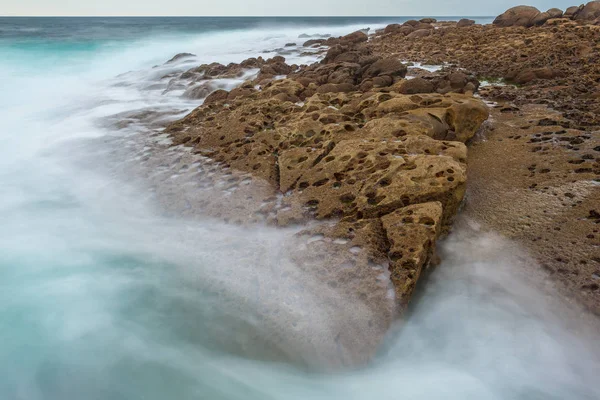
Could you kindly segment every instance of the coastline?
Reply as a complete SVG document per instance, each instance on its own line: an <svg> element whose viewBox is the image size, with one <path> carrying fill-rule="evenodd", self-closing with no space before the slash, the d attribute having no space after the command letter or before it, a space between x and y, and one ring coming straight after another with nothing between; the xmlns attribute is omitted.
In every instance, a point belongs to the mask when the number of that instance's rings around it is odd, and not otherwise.
<svg viewBox="0 0 600 400"><path fill-rule="evenodd" d="M476 68L471 65L464 66L451 55L441 55L438 50L422 52L419 43L431 43L444 44L443 40L431 39L437 36L442 37L451 35L458 31L467 37L476 35L473 31L484 31L492 29L503 34L512 39L516 35L523 35L522 28L501 28L493 26L477 26L470 22L446 22L438 23L427 19L420 22L415 21L399 26L391 26L371 36L369 41L357 32L344 38L311 39L302 46L317 54L322 53L325 57L325 65L345 52L339 54L331 53L332 48L346 46L345 53L354 53L359 48L359 53L365 49L385 60L390 56L396 56L406 61L443 66L439 72L436 67L429 71L419 68L411 68L411 79L405 81L399 74L397 79L392 76L392 82L380 82L360 87L345 83L343 76L340 83L328 83L322 89L319 83L307 93L303 93L318 78L323 62L311 65L295 66L288 66L280 55L270 60L252 59L237 65L222 66L214 65L197 68L196 73L217 77L239 76L240 72L249 68L255 68L260 71L255 79L230 92L221 90L211 93L204 105L184 119L169 126L167 130L175 140L175 145L184 144L195 148L195 152L213 159L222 165L245 172L244 177L239 179L231 178L232 186L237 189L239 182L248 182L248 176L256 177L266 192L269 185L275 189L271 196L264 195L262 200L270 198L272 204L265 207L263 200L260 208L267 208L254 213L253 217L247 218L247 204L239 205L231 208L244 211L235 215L222 215L229 213L216 205L214 209L207 208L208 213L225 220L240 223L268 223L285 226L291 224L306 223L313 219L329 219L333 216L352 224L360 219L351 216L357 211L350 210L346 211L335 206L329 206L333 213L319 213L317 204L323 197L311 200L304 196L291 200L287 198L304 172L309 166L294 167L298 171L282 181L280 160L281 155L277 155L275 161L266 160L267 165L274 165L264 170L262 166L256 167L260 162L249 166L248 156L256 159L257 155L247 151L233 158L227 154L230 150L219 150L220 143L212 141L204 142L194 139L199 137L197 133L189 134L188 129L198 129L207 114L203 110L217 109L214 120L230 118L227 113L219 116L219 108L224 104L227 109L230 103L245 107L244 103L260 102L259 98L274 98L277 102L290 103L291 107L286 110L277 108L261 112L274 113L272 115L293 113L295 108L306 108L304 102L308 97L316 95L322 97L326 94L329 108L333 97L338 104L343 106L347 100L343 100L344 95L355 91L362 96L366 93L386 93L384 101L389 101L389 93L397 93L404 91L412 96L419 95L423 97L428 93L440 93L440 87L447 87L446 92L474 92L480 83L473 77L477 76L482 79L483 70L488 78L505 77L507 72L497 67L497 74L492 67ZM551 275L559 271L557 281L563 292L568 298L575 298L586 306L594 313L598 312L597 297L594 292L594 247L593 240L584 243L580 256L582 260L592 260L589 264L582 263L578 266L572 266L565 271L564 267L556 267L557 263L564 264L564 259L556 256L552 250L563 238L559 235L552 235L545 239L547 250L542 250L542 246L537 246L538 241L537 237L526 240L517 234L511 234L522 219L520 214L525 211L519 208L513 209L507 214L515 218L506 218L506 210L499 206L503 203L515 202L514 198L498 196L494 185L489 185L490 179L502 177L502 173L486 173L490 160L503 154L493 151L502 149L479 144L481 135L486 135L497 141L503 140L498 134L497 125L507 123L508 113L517 114L525 121L531 114L521 113L515 103L526 108L528 103L534 103L544 99L537 88L538 95L533 100L523 95L518 101L495 103L492 109L492 118L486 122L479 132L480 121L463 141L468 141L478 130L478 135L469 146L469 161L475 163L478 169L469 173L473 178L468 180L466 201L464 205L466 214L475 217L490 228L518 241L535 255L537 260ZM516 93L516 97L527 91L528 87L499 86L492 83L481 88L479 95L487 101L501 100L505 93ZM379 244L371 242L365 245L370 251L377 250L368 256L375 261L377 265L385 262L393 252L389 246L390 236ZM401 309L407 305L416 280L405 275L401 278L397 277L395 283L397 297L406 297L400 304ZM436 258L433 252L434 246L423 250L422 254L412 262L417 264L417 269L411 268L409 276L417 275L429 264L429 260ZM317 142L335 141L333 147L326 147L325 151L309 157L308 163L318 162L327 157L336 145L335 134L328 133ZM244 133L236 139L243 146L242 136L254 135L255 127L248 130L247 126L228 126L216 126L228 135L236 131ZM437 232L448 231L450 227L449 222L456 212L459 203L450 207L450 211L439 217L442 222L440 228L436 228ZM550 21L548 26L528 28L533 32L543 29L558 32L559 38L564 25L571 29L572 24L568 23L561 24ZM592 185L581 197L587 199L587 203L582 200L578 204L582 208L594 206L594 198L597 188ZM547 229L547 217L544 222L534 220L527 223L529 232L539 232ZM562 233L569 237L580 234L588 228L583 229L576 224L572 224ZM505 167L502 171L507 178L503 181L510 187L515 185L516 174ZM332 241L349 239L341 232L330 231ZM419 133L431 136L436 136L435 130L440 128L430 126ZM581 209L569 210L565 218L577 219ZM546 110L540 116L539 120L545 120L554 115L554 111ZM528 168L531 164L528 161L525 153L517 162ZM387 234L386 229L368 227L372 234L377 231ZM338 125L345 120L352 120L345 117L340 120L325 121ZM593 176L584 175L576 176L582 180L592 180ZM411 25L410 33L402 32L402 26ZM391 212L387 210L372 215L376 218ZM352 58L344 60L342 55L342 59L337 64L353 62ZM582 296L581 287L586 285L590 289ZM575 121L573 126L582 127L581 119ZM271 145L262 139L267 146L263 151L267 154ZM392 113L398 110L404 114L408 109L390 109ZM273 128L263 121L256 121L255 123L265 124L268 130ZM554 156L557 160L565 157L559 152ZM569 132L568 136L577 137L579 132ZM282 216L282 211L291 212L292 216ZM398 49L405 49L404 53L393 51L394 46ZM414 32L428 30L429 34L420 33L415 35ZM411 42L411 46L403 46L406 40ZM355 148L359 143L350 144L350 148ZM316 235L324 235L323 231L316 231ZM290 81L300 82L300 86L294 83L290 85ZM285 75L292 79L280 80ZM494 212L499 213L499 217L493 218ZM331 179L327 173L322 179ZM216 71L211 70L206 68L218 67ZM508 153L514 150L503 147ZM314 175L316 172L308 172L307 176ZM442 116L442 120L447 121L448 116ZM499 191L508 195L509 190ZM325 199L332 194L324 193ZM317 105L316 110L321 109L322 105ZM316 204L306 205L314 200ZM596 137L590 142L595 144ZM397 247L406 247L404 243ZM457 197L462 200L462 193ZM537 207L531 204L530 209ZM431 241L432 237L423 240ZM210 92L210 88L202 93ZM401 94L397 97L409 96ZM440 234L435 233L433 239ZM413 46L419 51L413 51ZM534 77L534 82L540 82ZM387 115L387 110L381 115ZM594 129L593 126L584 129ZM485 205L479 209L479 204ZM187 134L181 135L182 130ZM399 39L400 44L394 42ZM394 68L401 68L395 64ZM556 77L563 77L562 73ZM276 147L282 143L275 143ZM464 192L464 188L457 193ZM405 287L399 291L398 287ZM560 186L560 177L557 182ZM242 116L236 118L246 119ZM527 85L529 82L520 83ZM283 53L286 49L280 49ZM377 76L385 76L381 73ZM339 153L343 157L345 153ZM350 39L348 43L343 42ZM484 149L490 147L489 151ZM385 140L385 136L380 138Z"/></svg>

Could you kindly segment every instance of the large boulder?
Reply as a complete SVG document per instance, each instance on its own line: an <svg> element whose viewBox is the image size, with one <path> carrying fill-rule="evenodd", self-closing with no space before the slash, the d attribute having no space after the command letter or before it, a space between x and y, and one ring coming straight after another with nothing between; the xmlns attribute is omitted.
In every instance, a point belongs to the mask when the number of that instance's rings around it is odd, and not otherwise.
<svg viewBox="0 0 600 400"><path fill-rule="evenodd" d="M343 44L357 44L362 42L366 42L368 39L368 35L362 31L357 31L340 38L340 42Z"/></svg>
<svg viewBox="0 0 600 400"><path fill-rule="evenodd" d="M573 19L579 21L593 21L600 17L600 1L591 1L584 6L581 10L574 15Z"/></svg>
<svg viewBox="0 0 600 400"><path fill-rule="evenodd" d="M457 26L459 28L461 28L471 26L475 24L475 21L470 19L462 19L458 21Z"/></svg>
<svg viewBox="0 0 600 400"><path fill-rule="evenodd" d="M552 8L545 12L549 14L551 18L562 18L563 16L563 11L557 8Z"/></svg>
<svg viewBox="0 0 600 400"><path fill-rule="evenodd" d="M564 17L567 18L572 18L577 14L583 9L584 5L579 5L581 6L572 6L567 8L564 14Z"/></svg>
<svg viewBox="0 0 600 400"><path fill-rule="evenodd" d="M397 87L397 92L404 94L410 94L431 93L435 90L434 85L429 81L425 79L417 77L417 78L402 81Z"/></svg>
<svg viewBox="0 0 600 400"><path fill-rule="evenodd" d="M529 6L518 6L509 9L505 12L497 17L493 22L494 25L501 27L508 27L515 26L530 27L534 25L534 21L540 12L537 8Z"/></svg>
<svg viewBox="0 0 600 400"><path fill-rule="evenodd" d="M398 33L400 30L402 26L403 25L397 24L390 24L386 26L384 30L384 34L389 34Z"/></svg>
<svg viewBox="0 0 600 400"><path fill-rule="evenodd" d="M386 59L381 59L373 63L366 69L362 75L363 79L372 78L380 76L389 76L393 78L404 78L407 72L407 67L401 62L395 58L388 58Z"/></svg>
<svg viewBox="0 0 600 400"><path fill-rule="evenodd" d="M550 15L546 12L545 12L538 14L533 20L533 25L540 26L544 24L547 20L551 19Z"/></svg>

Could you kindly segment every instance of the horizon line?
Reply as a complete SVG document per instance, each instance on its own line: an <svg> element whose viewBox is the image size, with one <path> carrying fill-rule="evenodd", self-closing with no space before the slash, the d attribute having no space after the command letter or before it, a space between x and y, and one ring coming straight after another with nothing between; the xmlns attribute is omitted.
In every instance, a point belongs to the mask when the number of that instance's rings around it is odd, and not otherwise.
<svg viewBox="0 0 600 400"><path fill-rule="evenodd" d="M163 18L167 17L172 18L446 18L453 17L472 18L493 17L493 15L390 15L302 15L0 15L0 18Z"/></svg>

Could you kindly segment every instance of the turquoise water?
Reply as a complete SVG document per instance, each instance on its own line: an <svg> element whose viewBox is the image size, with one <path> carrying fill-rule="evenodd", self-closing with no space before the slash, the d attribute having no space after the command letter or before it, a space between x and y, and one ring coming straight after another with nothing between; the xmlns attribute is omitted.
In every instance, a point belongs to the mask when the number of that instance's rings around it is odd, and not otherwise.
<svg viewBox="0 0 600 400"><path fill-rule="evenodd" d="M116 114L151 107L158 110L190 110L199 103L149 90L157 72L154 68L181 51L198 54L199 62L235 62L297 40L300 33L340 34L367 26L374 28L400 18L356 19L0 19L0 188L0 396L3 400L264 399L599 399L597 336L586 337L578 319L520 280L505 242L493 236L457 232L444 246L445 263L434 273L407 324L392 331L373 362L360 368L346 362L353 349L341 348L332 356L310 340L310 334L299 334L289 322L308 323L311 334L335 332L337 323L353 316L315 300L323 287L310 275L297 274L284 249L296 245L292 231L263 228L244 229L213 220L180 219L164 213L141 178L121 174L133 160L123 145L135 139L135 131L114 130L105 120ZM303 288L301 300L293 304L278 304L292 295L299 284ZM278 280L273 271L288 271L296 280ZM255 293L258 287L270 294L258 302ZM360 303L350 307L358 314Z"/></svg>

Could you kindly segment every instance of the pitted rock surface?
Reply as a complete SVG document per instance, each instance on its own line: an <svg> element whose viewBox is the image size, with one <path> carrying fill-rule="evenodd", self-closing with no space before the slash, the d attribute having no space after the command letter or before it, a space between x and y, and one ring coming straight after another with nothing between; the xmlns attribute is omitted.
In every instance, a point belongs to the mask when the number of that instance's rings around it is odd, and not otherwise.
<svg viewBox="0 0 600 400"><path fill-rule="evenodd" d="M448 229L466 191L466 143L489 116L485 103L471 96L479 84L464 74L431 77L426 88L414 93L405 93L407 67L398 58L374 56L367 45L364 33L358 32L342 38L328 40L332 46L320 63L299 67L286 67L283 59L240 63L261 69L256 78L229 92L221 90L210 95L206 102L183 119L170 125L167 130L176 145L193 146L193 152L210 158L224 167L250 174L267 182L281 194L277 199L262 206L265 222L281 226L309 223L313 220L331 221L330 230L312 232L339 242L350 240L360 231L364 240L353 244L348 251L351 255L364 254L350 262L347 255L330 261L336 265L343 264L353 273L386 264L384 272L391 274L398 312L406 307L419 276L432 257L437 237ZM237 66L224 67L211 65L194 70L239 74ZM284 79L265 78L260 75L272 76L271 68L289 76ZM415 27L426 29L427 22L416 22Z"/></svg>

